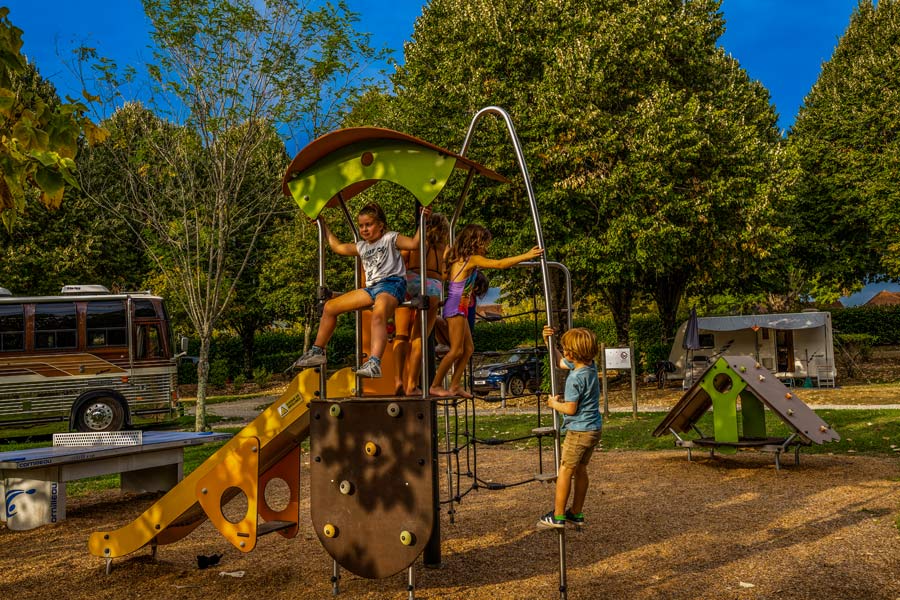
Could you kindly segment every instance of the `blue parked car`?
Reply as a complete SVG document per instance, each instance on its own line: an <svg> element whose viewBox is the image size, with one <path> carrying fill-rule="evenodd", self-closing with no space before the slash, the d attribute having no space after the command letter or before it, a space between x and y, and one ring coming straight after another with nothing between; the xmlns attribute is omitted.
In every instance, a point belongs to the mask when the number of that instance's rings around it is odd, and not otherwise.
<svg viewBox="0 0 900 600"><path fill-rule="evenodd" d="M519 396L524 394L526 389L533 391L540 389L543 358L546 356L546 348L518 348L507 352L486 352L477 354L474 370L474 386L473 390L476 394L484 396L492 392L501 392L501 383L505 384L506 396Z"/></svg>

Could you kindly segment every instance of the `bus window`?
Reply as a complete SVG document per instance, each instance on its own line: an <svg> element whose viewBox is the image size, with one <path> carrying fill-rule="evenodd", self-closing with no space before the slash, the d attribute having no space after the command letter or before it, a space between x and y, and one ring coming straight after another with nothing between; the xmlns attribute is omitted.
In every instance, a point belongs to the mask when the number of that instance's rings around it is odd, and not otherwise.
<svg viewBox="0 0 900 600"><path fill-rule="evenodd" d="M77 325L76 308L74 303L48 303L46 304L35 304L34 323L34 349L77 348Z"/></svg>
<svg viewBox="0 0 900 600"><path fill-rule="evenodd" d="M0 352L21 351L25 349L24 343L25 331L25 321L23 304L15 304L13 305L0 305Z"/></svg>
<svg viewBox="0 0 900 600"><path fill-rule="evenodd" d="M135 357L137 360L163 357L163 350L159 326L154 324L139 325L136 327L135 346Z"/></svg>
<svg viewBox="0 0 900 600"><path fill-rule="evenodd" d="M158 317L152 302L149 300L134 299L134 318L153 318Z"/></svg>
<svg viewBox="0 0 900 600"><path fill-rule="evenodd" d="M126 307L124 301L93 301L87 304L86 321L87 347L122 346L126 345Z"/></svg>

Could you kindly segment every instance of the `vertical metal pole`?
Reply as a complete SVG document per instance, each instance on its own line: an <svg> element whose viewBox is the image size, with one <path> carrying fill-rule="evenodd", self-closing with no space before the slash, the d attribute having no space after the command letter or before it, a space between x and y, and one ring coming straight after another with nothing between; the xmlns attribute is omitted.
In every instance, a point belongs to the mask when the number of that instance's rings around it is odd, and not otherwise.
<svg viewBox="0 0 900 600"><path fill-rule="evenodd" d="M321 219L316 219L316 223L318 235L318 283L319 289L325 289L325 249L327 242L323 225ZM324 365L318 368L319 372L319 391L320 389L319 399L323 399L327 397L327 391L326 387L327 377L327 367Z"/></svg>
<svg viewBox="0 0 900 600"><path fill-rule="evenodd" d="M427 543L424 552L424 562L427 567L435 568L440 567L442 562L441 551L440 504L439 476L438 429L436 405L432 403L431 409L430 429L432 445L432 499L433 511L432 533ZM422 399L427 401L430 384L428 353L431 345L426 343L428 337L427 322L429 306L424 304L419 312L420 326L420 344L421 350L420 379ZM419 260L420 284L419 297L421 301L426 298L427 283L426 222L424 211L418 211L417 216L417 226L419 234ZM412 587L413 577L412 567L410 567L410 584ZM413 598L413 588L410 586L410 600Z"/></svg>
<svg viewBox="0 0 900 600"><path fill-rule="evenodd" d="M338 193L341 209L353 235L353 243L359 242L359 231L356 227L355 223L342 194ZM362 313L357 310L354 314L356 321L356 368L358 369L360 365L359 354L362 350ZM353 285L354 289L359 289L361 282L360 271L362 267L362 259L357 256L353 268ZM358 395L362 396L362 388L358 376L356 379L356 389L359 390Z"/></svg>
<svg viewBox="0 0 900 600"><path fill-rule="evenodd" d="M452 436L454 446L451 446L451 432L449 422L450 415L449 412L449 404L445 401L443 402L444 418L445 444L447 460L446 465L446 470L448 486L449 512L452 524L453 520L453 509L454 493L453 470L453 454L452 449L458 442L458 435ZM456 413L457 425L456 432L458 432L458 413Z"/></svg>
<svg viewBox="0 0 900 600"><path fill-rule="evenodd" d="M420 332L420 346L421 350L420 363L420 387L423 400L427 398L430 385L428 366L429 362L426 342L429 336L427 329L428 313L431 309L429 299L428 303L422 304L422 309L419 310ZM420 259L419 263L420 283L419 297L421 301L426 299L427 281L427 265L426 224L424 211L418 212L417 225L420 238L419 243ZM434 476L437 477L437 469Z"/></svg>
<svg viewBox="0 0 900 600"><path fill-rule="evenodd" d="M332 585L332 592L333 596L337 596L340 592L339 585L340 577L340 566L335 559L333 562L333 570L331 579Z"/></svg>
<svg viewBox="0 0 900 600"><path fill-rule="evenodd" d="M605 351L605 344L601 344L600 349L600 357L602 376L601 382L602 382L603 407L604 417L609 417L608 381L606 368Z"/></svg>
<svg viewBox="0 0 900 600"><path fill-rule="evenodd" d="M408 591L408 600L415 600L415 576L414 567L412 564L408 569L408 585L407 587Z"/></svg>
<svg viewBox="0 0 900 600"><path fill-rule="evenodd" d="M356 344L355 368L358 369L361 364L360 355L362 351L363 342L362 329L362 315L361 311L355 311L354 316L355 320ZM341 193L338 196L341 209L346 219L352 233L355 243L360 240L359 234L353 218L348 209ZM354 268L354 289L360 288L361 280L360 274L361 268L361 258L356 256ZM356 383L357 396L363 396L363 388L361 380L357 376Z"/></svg>
<svg viewBox="0 0 900 600"><path fill-rule="evenodd" d="M439 568L442 562L441 549L440 506L439 489L438 438L437 411L434 402L431 402L430 430L432 449L431 461L433 474L432 479L432 495L433 511L432 533L424 550L424 563L427 568Z"/></svg>
<svg viewBox="0 0 900 600"><path fill-rule="evenodd" d="M631 388L632 398L633 418L637 419L638 410L637 397L636 374L636 362L634 354L634 343L629 343L629 354L631 366Z"/></svg>

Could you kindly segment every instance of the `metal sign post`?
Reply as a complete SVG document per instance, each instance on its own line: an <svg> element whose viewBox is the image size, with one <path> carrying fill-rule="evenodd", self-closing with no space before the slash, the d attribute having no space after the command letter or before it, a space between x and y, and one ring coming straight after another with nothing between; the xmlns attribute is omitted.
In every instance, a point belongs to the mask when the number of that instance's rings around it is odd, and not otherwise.
<svg viewBox="0 0 900 600"><path fill-rule="evenodd" d="M601 344L601 375L604 417L608 417L609 415L608 390L607 371L606 372L605 344Z"/></svg>

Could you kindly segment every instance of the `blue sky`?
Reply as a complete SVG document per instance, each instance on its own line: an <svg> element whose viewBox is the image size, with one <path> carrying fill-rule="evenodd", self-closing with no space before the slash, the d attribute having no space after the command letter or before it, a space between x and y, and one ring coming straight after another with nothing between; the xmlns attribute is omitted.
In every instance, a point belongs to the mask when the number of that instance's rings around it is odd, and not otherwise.
<svg viewBox="0 0 900 600"><path fill-rule="evenodd" d="M759 80L769 90L779 114L779 125L786 129L791 125L805 96L818 76L822 63L830 58L839 38L848 24L857 0L723 0L722 7L728 29L718 43L740 62L752 78ZM147 55L148 25L139 0L43 0L7 0L12 22L24 31L24 51L37 66L43 76L51 80L63 94L78 95L80 90L56 54L58 48L64 56L76 45L83 43L97 47L101 55L111 57L121 64L137 61L141 55ZM374 43L394 49L397 60L402 60L402 46L411 36L415 19L421 14L423 3L419 0L348 0L349 7L360 15L360 29L372 33Z"/></svg>
<svg viewBox="0 0 900 600"><path fill-rule="evenodd" d="M784 130L791 126L806 95L818 77L823 62L829 60L857 4L857 0L722 0L722 10L726 20L726 31L718 44L739 61L753 79L759 80L768 90L779 115L779 124ZM84 44L96 47L101 55L112 58L121 64L140 61L140 56L148 56L149 26L139 0L43 0L7 0L11 21L24 31L24 51L44 77L52 81L62 95L80 96L80 88L59 56L67 57L75 46ZM373 44L393 48L395 59L402 61L402 44L410 39L416 18L421 14L423 3L419 0L347 0L348 6L360 16L359 30L371 33ZM900 285L870 287L852 298L851 303L864 302L881 288L900 290Z"/></svg>

